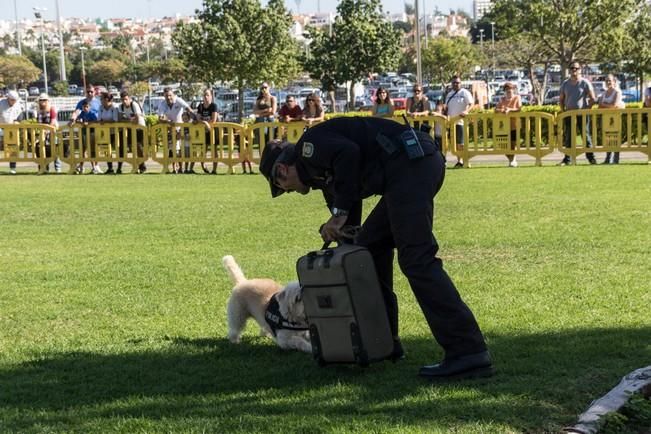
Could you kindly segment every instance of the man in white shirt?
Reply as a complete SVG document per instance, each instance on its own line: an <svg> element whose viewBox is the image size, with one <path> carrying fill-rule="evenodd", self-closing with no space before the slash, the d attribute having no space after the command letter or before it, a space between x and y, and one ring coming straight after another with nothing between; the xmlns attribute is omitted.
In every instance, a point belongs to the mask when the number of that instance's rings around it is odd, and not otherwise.
<svg viewBox="0 0 651 434"><path fill-rule="evenodd" d="M15 91L10 91L4 99L0 100L0 124L7 124L18 123L23 111L21 104L17 104L19 97L18 93ZM10 174L16 174L16 162L10 162ZM3 129L0 129L0 145L4 146L4 133Z"/></svg>
<svg viewBox="0 0 651 434"><path fill-rule="evenodd" d="M121 91L120 96L122 102L119 107L120 115L120 120L124 122L130 122L140 126L145 127L146 123L142 108L139 103L133 100L127 91ZM136 135L137 157L143 157L144 153L144 130L137 130ZM143 161L139 166L138 173L145 173L147 169L145 164ZM127 142L130 143L132 139L131 136L131 130L127 130Z"/></svg>
<svg viewBox="0 0 651 434"><path fill-rule="evenodd" d="M461 78L458 76L454 76L451 81L452 88L445 97L445 106L444 110L448 117L459 116L463 117L468 114L468 113L474 104L474 99L471 93L466 89L461 87ZM459 151L463 150L464 142L463 120L461 120L456 123L455 127L457 142L456 144ZM463 159L458 156L458 160L454 167L457 168L463 167Z"/></svg>
<svg viewBox="0 0 651 434"><path fill-rule="evenodd" d="M157 112L160 122L179 123L183 123L183 112L188 111L193 119L195 114L188 104L181 98L176 96L170 87L164 89L164 99L160 104ZM176 141L172 136L172 129L168 130L169 158L180 157L180 128L176 128ZM172 171L176 173L182 173L182 168L181 163L176 164L172 163Z"/></svg>

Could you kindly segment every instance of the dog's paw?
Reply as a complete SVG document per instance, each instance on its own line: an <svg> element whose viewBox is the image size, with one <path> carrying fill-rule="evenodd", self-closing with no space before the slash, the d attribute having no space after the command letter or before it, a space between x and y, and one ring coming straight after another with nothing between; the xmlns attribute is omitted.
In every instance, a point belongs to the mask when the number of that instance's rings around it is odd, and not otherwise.
<svg viewBox="0 0 651 434"><path fill-rule="evenodd" d="M241 341L241 336L238 334L230 334L228 335L228 339L231 343L235 344L239 344Z"/></svg>

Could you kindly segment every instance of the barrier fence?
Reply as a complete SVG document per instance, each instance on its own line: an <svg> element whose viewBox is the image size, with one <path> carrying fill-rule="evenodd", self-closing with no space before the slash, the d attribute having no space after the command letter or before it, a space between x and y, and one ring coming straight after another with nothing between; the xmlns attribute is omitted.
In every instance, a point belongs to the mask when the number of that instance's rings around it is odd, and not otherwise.
<svg viewBox="0 0 651 434"><path fill-rule="evenodd" d="M78 165L87 161L128 163L134 173L141 164L151 160L161 165L165 174L179 165L190 163L225 164L228 173L233 173L235 167L245 162L259 163L262 152L271 139L282 139L295 143L306 129L314 124L303 122L265 122L246 125L226 122L210 123L161 123L148 127L141 126L131 123L100 123L65 125L55 128L48 125L30 123L20 124L0 124L0 162L26 162L36 164L39 173L43 173L48 165L58 158L70 166L69 173L73 173ZM586 152L634 152L646 154L648 163L651 159L649 140L651 136L650 109L599 109L563 112L557 115L542 112L488 113L471 113L463 117L448 118L438 115L408 118L411 125L417 128L424 124L430 127L429 135L439 139L443 152L463 158L466 168L473 157L489 155L528 155L535 158L536 165L541 165L543 157L557 150L569 157L574 165L579 154ZM395 116L394 121L402 123L403 119Z"/></svg>

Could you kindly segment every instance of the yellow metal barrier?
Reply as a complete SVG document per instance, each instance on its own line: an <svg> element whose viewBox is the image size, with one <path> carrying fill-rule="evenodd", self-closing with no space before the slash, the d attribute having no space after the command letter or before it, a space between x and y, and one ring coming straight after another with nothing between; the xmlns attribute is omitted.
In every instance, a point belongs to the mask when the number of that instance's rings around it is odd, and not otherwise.
<svg viewBox="0 0 651 434"><path fill-rule="evenodd" d="M148 157L146 153L145 144L148 139L148 128L135 124L127 122L123 123L107 123L103 124L97 123L65 125L58 127L58 142L64 149L58 149L58 156L70 166L69 173L73 173L76 167L85 161L112 162L126 162L130 164L132 173L136 173L140 164L145 162Z"/></svg>
<svg viewBox="0 0 651 434"><path fill-rule="evenodd" d="M560 113L557 117L558 145L559 151L570 157L571 163L575 165L577 156L585 152L639 152L647 155L647 162L651 157L651 153L649 149L649 137L651 137L651 126L649 120L651 109L605 109L577 110Z"/></svg>
<svg viewBox="0 0 651 434"><path fill-rule="evenodd" d="M0 162L31 162L36 164L39 168L39 173L45 173L47 165L55 160L58 154L56 149L57 145L56 137L57 129L49 125L33 123L34 124L0 124L0 128L3 132L3 150L0 156Z"/></svg>
<svg viewBox="0 0 651 434"><path fill-rule="evenodd" d="M469 160L473 157L483 155L530 155L536 159L536 165L541 165L543 157L553 152L556 144L556 137L554 131L554 116L548 113L534 112L517 112L508 114L490 113L471 113L463 117L457 116L448 119L449 151L464 160L464 167L469 167ZM462 146L457 133L456 123L462 120L464 122L462 127L464 143Z"/></svg>
<svg viewBox="0 0 651 434"><path fill-rule="evenodd" d="M151 126L149 131L148 157L162 165L164 173L170 173L170 165L178 167L182 164L194 162L211 162L215 164L224 163L228 168L228 173L233 173L233 166L245 160L247 153L246 144L247 130L245 126L233 123L212 123L208 129L204 123L181 123L177 124L161 123Z"/></svg>

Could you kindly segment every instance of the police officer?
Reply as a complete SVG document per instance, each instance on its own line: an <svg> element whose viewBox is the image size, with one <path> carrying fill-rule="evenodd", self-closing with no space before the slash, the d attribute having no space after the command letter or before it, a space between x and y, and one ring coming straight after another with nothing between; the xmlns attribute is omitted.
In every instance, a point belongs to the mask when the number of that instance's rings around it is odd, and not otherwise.
<svg viewBox="0 0 651 434"><path fill-rule="evenodd" d="M433 199L443 183L445 165L443 156L430 136L388 119L365 117L340 117L321 123L307 130L295 146L284 143L270 143L263 152L259 169L270 183L272 198L291 191L306 194L312 189L321 189L332 215L321 229L321 236L326 242L342 238L342 226L360 224L362 199L374 194L382 196L364 223L354 243L367 247L373 257L384 296L395 344L393 357L402 358L403 352L398 336L398 304L393 288L393 257L396 248L401 270L407 278L435 338L445 351L444 359L440 363L422 367L418 374L431 379L485 376L492 374L492 363L480 329L470 309L466 306L436 255L439 247L432 233L433 221Z"/></svg>

